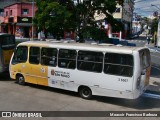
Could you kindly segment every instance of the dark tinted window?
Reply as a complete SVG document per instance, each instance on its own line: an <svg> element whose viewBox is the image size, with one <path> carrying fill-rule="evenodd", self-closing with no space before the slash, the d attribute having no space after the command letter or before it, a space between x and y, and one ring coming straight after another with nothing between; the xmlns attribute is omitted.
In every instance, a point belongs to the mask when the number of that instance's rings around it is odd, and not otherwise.
<svg viewBox="0 0 160 120"><path fill-rule="evenodd" d="M34 64L39 64L40 60L40 48L38 47L30 47L29 61L29 63Z"/></svg>
<svg viewBox="0 0 160 120"><path fill-rule="evenodd" d="M98 73L102 72L103 60L103 54L100 52L83 51L79 51L78 53L77 68L77 69L85 71L98 72Z"/></svg>
<svg viewBox="0 0 160 120"><path fill-rule="evenodd" d="M12 60L12 64L22 63L27 61L28 52L28 48L25 46L19 46L14 54L14 56Z"/></svg>
<svg viewBox="0 0 160 120"><path fill-rule="evenodd" d="M58 62L58 66L62 68L73 69L77 68L76 67L76 54L77 54L76 50L61 49L59 51Z"/></svg>
<svg viewBox="0 0 160 120"><path fill-rule="evenodd" d="M54 66L54 68L57 64L57 49L53 48L42 48L41 53L41 64L43 65L50 66Z"/></svg>
<svg viewBox="0 0 160 120"><path fill-rule="evenodd" d="M133 59L131 55L122 54L110 53L106 53L105 58L105 63L121 64L122 65L131 65L132 67L133 63Z"/></svg>
<svg viewBox="0 0 160 120"><path fill-rule="evenodd" d="M106 53L105 56L104 72L104 73L109 74L117 75L121 76L125 76L130 77L133 75L133 56L131 55L122 54L110 53Z"/></svg>
<svg viewBox="0 0 160 120"><path fill-rule="evenodd" d="M15 37L11 35L4 35L0 36L0 38L1 44L3 49L11 48L12 46L12 49L15 45Z"/></svg>
<svg viewBox="0 0 160 120"><path fill-rule="evenodd" d="M23 15L27 15L29 12L29 10L27 9L22 9L22 13Z"/></svg>

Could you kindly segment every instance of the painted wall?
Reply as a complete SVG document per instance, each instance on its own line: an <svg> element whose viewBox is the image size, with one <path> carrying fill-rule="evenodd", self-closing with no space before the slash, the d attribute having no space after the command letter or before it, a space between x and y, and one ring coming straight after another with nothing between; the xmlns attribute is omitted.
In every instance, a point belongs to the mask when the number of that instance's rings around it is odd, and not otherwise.
<svg viewBox="0 0 160 120"><path fill-rule="evenodd" d="M116 10L115 13L113 13L114 18L119 19L121 19L125 21L130 22L132 21L132 18L133 14L132 16L133 12L134 4L133 0L124 0L124 2L123 7L117 4L117 8L120 8L120 12L118 13Z"/></svg>
<svg viewBox="0 0 160 120"><path fill-rule="evenodd" d="M10 6L4 8L4 13L5 17L11 17L15 16L26 17L32 17L32 4L30 3L18 3L14 4ZM21 10L23 9L28 9L28 14L24 14L26 15L22 14ZM34 4L34 13L35 15L35 11L37 10L37 8ZM8 11L8 16L7 14Z"/></svg>

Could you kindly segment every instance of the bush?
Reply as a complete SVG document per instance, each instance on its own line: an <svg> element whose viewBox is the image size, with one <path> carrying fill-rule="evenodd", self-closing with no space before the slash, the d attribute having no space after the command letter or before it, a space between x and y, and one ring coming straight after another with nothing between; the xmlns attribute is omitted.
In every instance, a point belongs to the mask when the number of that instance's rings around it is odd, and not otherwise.
<svg viewBox="0 0 160 120"><path fill-rule="evenodd" d="M151 39L151 43L154 43L154 38L152 37Z"/></svg>

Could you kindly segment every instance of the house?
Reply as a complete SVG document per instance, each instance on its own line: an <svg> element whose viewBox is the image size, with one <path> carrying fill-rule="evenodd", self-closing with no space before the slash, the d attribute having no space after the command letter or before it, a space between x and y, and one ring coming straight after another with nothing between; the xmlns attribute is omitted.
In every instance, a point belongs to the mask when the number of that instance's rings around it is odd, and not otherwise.
<svg viewBox="0 0 160 120"><path fill-rule="evenodd" d="M15 3L14 3L5 7L4 8L4 19L3 26L1 26L2 31L5 32L12 34L13 34L17 37L24 37L29 38L27 37L32 37L32 29L34 29L35 32L35 28L33 28L32 20L33 15L34 17L35 12L37 9L36 5L34 4L36 3L28 2L17 2ZM36 36L36 34L33 35Z"/></svg>

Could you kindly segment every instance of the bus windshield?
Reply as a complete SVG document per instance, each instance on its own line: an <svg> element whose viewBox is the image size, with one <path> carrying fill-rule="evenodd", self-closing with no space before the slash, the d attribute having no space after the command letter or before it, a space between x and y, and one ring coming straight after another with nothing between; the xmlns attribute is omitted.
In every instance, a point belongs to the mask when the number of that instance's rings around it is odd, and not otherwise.
<svg viewBox="0 0 160 120"><path fill-rule="evenodd" d="M141 68L144 69L150 66L150 57L149 50L144 50L140 51L141 64Z"/></svg>

